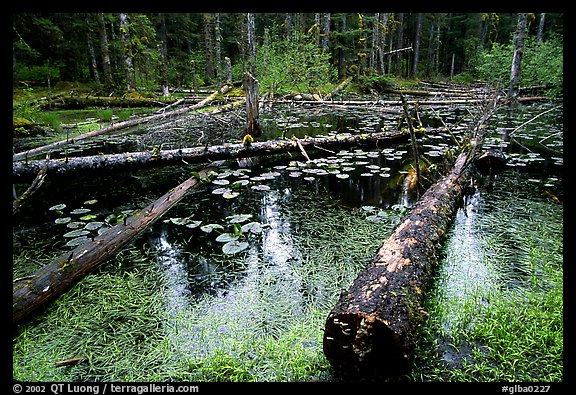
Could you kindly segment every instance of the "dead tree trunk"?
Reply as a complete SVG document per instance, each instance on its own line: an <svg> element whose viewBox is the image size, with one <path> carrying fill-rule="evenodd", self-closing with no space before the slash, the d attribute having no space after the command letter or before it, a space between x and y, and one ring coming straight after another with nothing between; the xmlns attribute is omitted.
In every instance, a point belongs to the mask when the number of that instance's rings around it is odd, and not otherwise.
<svg viewBox="0 0 576 395"><path fill-rule="evenodd" d="M428 189L396 229L389 239L384 241L368 266L358 274L348 291L342 294L326 320L323 344L324 353L338 375L351 378L364 377L385 377L403 372L407 369L415 340L416 329L428 317L422 306L428 284L435 270L436 262L443 240L456 212L470 164L482 144L483 138L479 126L488 119L493 110L486 116L482 117L477 125L475 135L470 144L470 150L459 155L451 172Z"/></svg>
<svg viewBox="0 0 576 395"><path fill-rule="evenodd" d="M96 237L92 240L57 258L51 263L41 268L32 275L18 281L13 288L13 324L18 324L29 317L40 308L69 289L85 275L117 252L132 239L140 234L155 222L186 195L188 191L200 184L200 179L208 177L210 169L205 169L187 180L128 219Z"/></svg>
<svg viewBox="0 0 576 395"><path fill-rule="evenodd" d="M248 145L242 143L159 151L137 152L117 154L85 156L68 158L67 162L60 159L44 160L35 160L27 162L13 162L13 182L18 183L33 180L42 168L46 167L48 176L53 177L95 174L104 174L116 171L127 171L131 170L172 165L185 165L193 163L200 163L215 160L223 160L291 152L296 152L300 150L298 142L309 150L313 150L317 147L327 149L350 146L361 143L371 144L380 143L393 143L406 140L409 134L400 132L378 132L365 135L340 135L324 137L308 138L297 140L278 140L255 142ZM431 129L428 134L435 132Z"/></svg>
<svg viewBox="0 0 576 395"><path fill-rule="evenodd" d="M259 113L258 90L258 81L247 71L245 78L246 100L246 110L247 116L246 125L244 131L244 136L249 135L255 138L261 137L262 131L259 121Z"/></svg>

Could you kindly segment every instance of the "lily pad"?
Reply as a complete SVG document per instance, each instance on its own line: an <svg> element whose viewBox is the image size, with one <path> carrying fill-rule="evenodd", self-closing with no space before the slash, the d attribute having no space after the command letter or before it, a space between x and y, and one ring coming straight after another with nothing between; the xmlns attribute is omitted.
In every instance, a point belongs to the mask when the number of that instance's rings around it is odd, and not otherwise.
<svg viewBox="0 0 576 395"><path fill-rule="evenodd" d="M72 222L68 222L66 226L71 229L75 229L80 227L84 227L86 223L78 221L74 221Z"/></svg>
<svg viewBox="0 0 576 395"><path fill-rule="evenodd" d="M227 190L221 195L226 199L231 199L236 197L239 196L239 192L236 192L231 190Z"/></svg>
<svg viewBox="0 0 576 395"><path fill-rule="evenodd" d="M72 209L71 214L83 214L87 213L91 211L91 209L87 208L79 208L74 210L73 211Z"/></svg>
<svg viewBox="0 0 576 395"><path fill-rule="evenodd" d="M221 230L225 229L224 228L222 225L218 224L207 224L200 227L200 229L206 233L209 233L216 229Z"/></svg>
<svg viewBox="0 0 576 395"><path fill-rule="evenodd" d="M230 184L230 181L226 179L222 178L218 179L216 179L212 181L213 184L218 185L226 185Z"/></svg>
<svg viewBox="0 0 576 395"><path fill-rule="evenodd" d="M262 227L260 223L258 222L250 222L248 223L243 225L242 228L242 232L249 232L257 234L262 232Z"/></svg>
<svg viewBox="0 0 576 395"><path fill-rule="evenodd" d="M239 236L235 235L231 233L223 233L217 237L216 240L216 241L220 242L224 242L224 243L238 240Z"/></svg>
<svg viewBox="0 0 576 395"><path fill-rule="evenodd" d="M212 194L219 194L221 195L228 191L232 191L228 188L217 188L212 191Z"/></svg>
<svg viewBox="0 0 576 395"><path fill-rule="evenodd" d="M82 237L78 237L71 240L66 243L66 246L73 247L84 244L86 242L89 240L88 237L84 236L80 236Z"/></svg>
<svg viewBox="0 0 576 395"><path fill-rule="evenodd" d="M245 179L241 179L243 180L238 180L233 183L232 183L231 187L235 189L240 187L245 186L249 184L249 180Z"/></svg>
<svg viewBox="0 0 576 395"><path fill-rule="evenodd" d="M94 221L96 222L91 222L87 224L85 224L87 225L83 228L89 231L92 231L101 228L104 224L104 222Z"/></svg>
<svg viewBox="0 0 576 395"><path fill-rule="evenodd" d="M271 189L270 186L262 184L258 184L260 185L255 185L251 186L252 191L253 190L260 191L266 191Z"/></svg>
<svg viewBox="0 0 576 395"><path fill-rule="evenodd" d="M223 253L228 254L235 254L244 250L249 247L249 243L241 241L235 240L233 241L227 242L227 243L223 245L222 249Z"/></svg>
<svg viewBox="0 0 576 395"><path fill-rule="evenodd" d="M191 221L185 224L185 226L192 229L197 227L203 222L200 220L193 220L195 221Z"/></svg>
<svg viewBox="0 0 576 395"><path fill-rule="evenodd" d="M228 219L230 223L240 223L245 222L251 218L252 216L252 214L234 214L236 215L228 216L225 218Z"/></svg>
<svg viewBox="0 0 576 395"><path fill-rule="evenodd" d="M63 217L61 218L57 218L54 222L57 224L66 224L70 222L71 220L71 218L69 217Z"/></svg>
<svg viewBox="0 0 576 395"><path fill-rule="evenodd" d="M66 204L58 204L49 208L50 211L60 211L66 208Z"/></svg>
<svg viewBox="0 0 576 395"><path fill-rule="evenodd" d="M63 237L70 238L78 237L87 235L90 233L86 230L82 229L75 229L75 230L68 232L63 235Z"/></svg>

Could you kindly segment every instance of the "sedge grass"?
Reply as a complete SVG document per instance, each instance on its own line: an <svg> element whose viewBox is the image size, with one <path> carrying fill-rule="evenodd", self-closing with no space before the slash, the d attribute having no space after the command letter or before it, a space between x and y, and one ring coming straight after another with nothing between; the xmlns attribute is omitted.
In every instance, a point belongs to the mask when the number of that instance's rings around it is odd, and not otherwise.
<svg viewBox="0 0 576 395"><path fill-rule="evenodd" d="M295 249L302 253L302 259L291 261L290 276L279 276L260 261L259 272L247 288L240 287L249 274L234 280L223 293L197 295L189 299L189 304L178 310L168 309L169 298L167 272L159 263L150 247L138 247L134 244L84 278L69 291L50 304L45 311L20 329L13 341L13 376L15 380L64 382L76 381L308 381L329 378L331 369L322 351L323 322L341 290L349 285L358 270L368 261L379 244L392 231L392 220L373 223L365 219L366 214L360 209L344 209L317 196L294 198L295 208L285 213L293 227L292 237ZM220 254L217 259L226 260L230 268L246 268L245 255L227 256ZM54 362L80 356L86 360L74 366L56 367Z"/></svg>
<svg viewBox="0 0 576 395"><path fill-rule="evenodd" d="M523 196L516 192L500 192L495 199L476 219L475 229L482 229L474 235L481 247L481 263L493 275L462 292L451 292L464 275L445 259L440 264L440 269L427 300L427 308L431 318L421 330L422 341L418 343L414 359L415 370L410 376L410 380L441 381L559 382L563 380L563 301L562 206L553 206L548 202ZM445 248L445 256L449 258L458 229L454 229ZM468 267L470 262L462 259L463 251L459 250L453 254L460 257L455 264ZM514 189L504 185L503 189L509 191Z"/></svg>

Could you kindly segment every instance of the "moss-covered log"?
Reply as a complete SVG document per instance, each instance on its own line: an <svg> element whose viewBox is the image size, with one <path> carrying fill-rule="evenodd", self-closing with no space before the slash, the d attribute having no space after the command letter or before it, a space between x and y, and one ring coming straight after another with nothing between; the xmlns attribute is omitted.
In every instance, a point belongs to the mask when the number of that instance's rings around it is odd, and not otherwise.
<svg viewBox="0 0 576 395"><path fill-rule="evenodd" d="M156 151L74 157L66 159L36 160L26 162L13 162L13 183L32 181L43 167L47 168L48 177L67 176L82 174L100 174L113 172L171 165L179 165L217 160L222 160L300 151L299 142L309 153L317 147L327 149L350 146L358 144L394 143L408 139L408 134L400 132L379 132L363 135L340 135L312 138L264 141L247 144L238 143L204 147L194 147L175 150Z"/></svg>
<svg viewBox="0 0 576 395"><path fill-rule="evenodd" d="M177 203L193 188L200 184L200 179L209 177L210 169L205 169L182 183L169 192L129 218L123 223L118 224L84 244L69 252L63 254L31 275L17 281L13 287L13 324L18 324L30 317L42 307L69 289L79 280L100 264L110 258L131 240L141 233L160 218Z"/></svg>
<svg viewBox="0 0 576 395"><path fill-rule="evenodd" d="M429 188L388 240L383 243L368 267L361 271L347 292L343 294L326 321L324 340L324 353L338 374L345 376L386 376L400 373L408 367L409 357L415 341L414 334L416 329L426 317L426 313L421 307L426 287L432 275L442 240L452 220L462 193L460 167L449 175ZM466 157L460 157L457 163L462 164Z"/></svg>
<svg viewBox="0 0 576 395"><path fill-rule="evenodd" d="M79 95L73 96L66 96L62 95L41 105L41 110L66 109L78 109L90 107L116 107L120 108L141 107L152 107L165 106L174 102L175 102L175 99L159 98L149 98L139 97L135 98L131 97L113 97L91 96L83 96Z"/></svg>
<svg viewBox="0 0 576 395"><path fill-rule="evenodd" d="M383 242L369 265L360 272L348 290L342 294L326 320L323 344L324 353L338 375L349 378L368 377L384 377L398 374L406 371L415 342L416 330L428 316L422 307L426 290L436 267L437 259L445 236L459 206L468 173L472 162L482 144L483 136L479 128L493 112L494 108L481 118L466 151L460 153L451 171L428 189L401 222L389 239Z"/></svg>

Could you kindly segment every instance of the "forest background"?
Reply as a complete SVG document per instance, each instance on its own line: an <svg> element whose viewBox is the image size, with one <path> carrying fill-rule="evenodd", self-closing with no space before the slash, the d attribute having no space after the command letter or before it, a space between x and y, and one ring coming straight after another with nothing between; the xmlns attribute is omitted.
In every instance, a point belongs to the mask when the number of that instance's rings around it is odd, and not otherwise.
<svg viewBox="0 0 576 395"><path fill-rule="evenodd" d="M67 88L71 91L88 88L96 95L168 95L181 89L196 90L209 86L221 86L229 80L241 81L245 71L250 70L258 80L261 91L273 93L302 92L324 95L345 78L352 77L359 92L378 93L400 81L441 80L470 83L480 79L507 88L514 49L513 37L517 28L518 14L512 13L242 13L15 13L13 17L13 85L24 93L33 87ZM561 96L563 88L563 14L529 13L522 62L521 86L543 86L548 96Z"/></svg>

